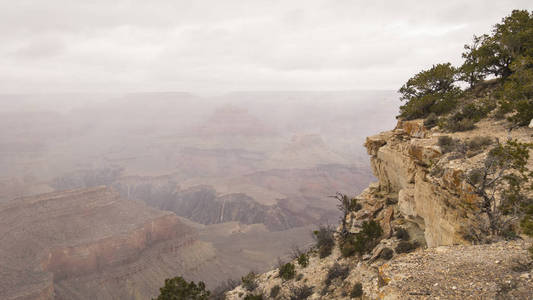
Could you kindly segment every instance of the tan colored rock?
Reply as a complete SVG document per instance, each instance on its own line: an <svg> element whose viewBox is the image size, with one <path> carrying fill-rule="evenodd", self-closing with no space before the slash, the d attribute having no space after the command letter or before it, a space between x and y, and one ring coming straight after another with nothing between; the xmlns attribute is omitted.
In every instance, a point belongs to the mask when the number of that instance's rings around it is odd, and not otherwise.
<svg viewBox="0 0 533 300"><path fill-rule="evenodd" d="M423 144L419 142L421 140L411 140L408 148L408 152L411 157L417 161L423 164L428 166L432 164L436 159L442 155L441 151L440 151L439 147L435 146L428 146Z"/></svg>
<svg viewBox="0 0 533 300"><path fill-rule="evenodd" d="M369 155L373 156L377 155L377 151L383 146L384 146L391 137L392 136L391 132L384 132L377 135L371 136L366 138L365 146Z"/></svg>
<svg viewBox="0 0 533 300"><path fill-rule="evenodd" d="M411 121L403 120L399 120L396 128L398 129L402 129L405 133L412 137L417 138L424 138L428 135L428 130L424 127L423 122L425 120L409 120Z"/></svg>
<svg viewBox="0 0 533 300"><path fill-rule="evenodd" d="M417 215L415 203L414 198L414 185L409 185L399 191L398 196L398 206L401 213L406 217L416 217Z"/></svg>
<svg viewBox="0 0 533 300"><path fill-rule="evenodd" d="M383 235L386 239L387 238L391 237L392 233L392 229L391 222L393 218L394 212L394 210L392 206L390 206L388 207L382 211L380 218L380 226L382 227L383 231Z"/></svg>

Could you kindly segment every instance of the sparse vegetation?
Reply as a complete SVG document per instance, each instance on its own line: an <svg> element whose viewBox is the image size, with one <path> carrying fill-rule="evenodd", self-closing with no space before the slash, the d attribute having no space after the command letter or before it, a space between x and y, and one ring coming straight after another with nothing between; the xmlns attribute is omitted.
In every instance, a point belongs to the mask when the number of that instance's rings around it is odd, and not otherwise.
<svg viewBox="0 0 533 300"><path fill-rule="evenodd" d="M410 237L408 232L405 228L401 227L396 227L395 230L394 234L397 239L405 241L409 240Z"/></svg>
<svg viewBox="0 0 533 300"><path fill-rule="evenodd" d="M165 284L160 290L160 295L155 299L160 300L190 299L193 300L206 300L210 297L210 292L206 289L205 285L201 280L197 285L194 281L188 282L183 278L181 277L176 277L169 279L165 279Z"/></svg>
<svg viewBox="0 0 533 300"><path fill-rule="evenodd" d="M242 277L241 282L242 280L242 285L246 290L251 291L255 290L257 288L257 284L256 280L257 276L254 272L249 272L246 276Z"/></svg>
<svg viewBox="0 0 533 300"><path fill-rule="evenodd" d="M302 300L306 299L313 294L313 287L307 286L308 285L305 285L301 286L295 287L291 289L291 294L290 299L293 300Z"/></svg>
<svg viewBox="0 0 533 300"><path fill-rule="evenodd" d="M440 148L443 154L451 152L457 152L462 158L465 154L469 157L473 156L479 153L493 143L492 137L484 136L477 136L469 140L463 141L459 139L454 139L449 136L439 136L437 144Z"/></svg>
<svg viewBox="0 0 533 300"><path fill-rule="evenodd" d="M286 263L279 268L279 277L283 279L284 280L289 280L295 277L296 273L295 267L294 264L290 263Z"/></svg>
<svg viewBox="0 0 533 300"><path fill-rule="evenodd" d="M379 257L386 260L390 260L393 256L394 253L393 250L387 247L384 247L381 252Z"/></svg>
<svg viewBox="0 0 533 300"><path fill-rule="evenodd" d="M363 290L362 285L359 281L358 283L355 283L350 294L350 297L355 298L359 298L363 296Z"/></svg>
<svg viewBox="0 0 533 300"><path fill-rule="evenodd" d="M307 254L305 253L301 253L297 259L298 264L303 267L306 268L309 262L309 258Z"/></svg>
<svg viewBox="0 0 533 300"><path fill-rule="evenodd" d="M211 297L208 299L215 300L223 300L227 297L225 297L225 293L236 288L239 284L240 283L236 280L228 279L213 290L212 291Z"/></svg>
<svg viewBox="0 0 533 300"><path fill-rule="evenodd" d="M321 225L318 230L314 231L312 235L316 242L316 246L318 250L319 257L324 258L330 255L335 244L333 233L333 229L329 226Z"/></svg>
<svg viewBox="0 0 533 300"><path fill-rule="evenodd" d="M276 285L272 287L270 291L270 298L275 298L279 295L281 288L279 285Z"/></svg>
<svg viewBox="0 0 533 300"><path fill-rule="evenodd" d="M428 128L430 129L438 125L438 117L434 112L430 113L424 121L423 125Z"/></svg>
<svg viewBox="0 0 533 300"><path fill-rule="evenodd" d="M493 142L492 138L488 136L477 136L466 142L466 144L468 149L470 150L474 150L474 151L482 149L492 144Z"/></svg>
<svg viewBox="0 0 533 300"><path fill-rule="evenodd" d="M249 294L244 297L244 300L263 300L263 295L261 294L256 295L252 294Z"/></svg>
<svg viewBox="0 0 533 300"><path fill-rule="evenodd" d="M372 250L376 245L383 232L380 225L372 219L370 222L364 221L362 225L362 230L358 233L346 235L340 243L340 247L341 253L344 257L348 257L357 254L361 255Z"/></svg>
<svg viewBox="0 0 533 300"><path fill-rule="evenodd" d="M349 267L347 266L341 266L340 264L336 263L328 270L325 281L326 286L329 286L332 282L335 279L339 278L343 280L349 275L350 271Z"/></svg>
<svg viewBox="0 0 533 300"><path fill-rule="evenodd" d="M339 233L343 236L347 234L346 225L346 220L349 213L358 211L363 207L358 203L356 198L351 198L344 194L339 193L337 192L335 196L331 196L339 201L339 204L337 205L338 209L342 212L341 221L341 233Z"/></svg>
<svg viewBox="0 0 533 300"><path fill-rule="evenodd" d="M437 145L441 148L442 153L446 153L455 151L456 147L456 140L449 136L439 136Z"/></svg>
<svg viewBox="0 0 533 300"><path fill-rule="evenodd" d="M399 254L404 253L408 253L414 251L417 247L418 246L416 243L412 243L407 241L400 241L396 247L395 250L395 252Z"/></svg>
<svg viewBox="0 0 533 300"><path fill-rule="evenodd" d="M533 201L525 192L533 188L529 182L533 177L533 173L527 167L527 162L529 158L529 150L533 145L523 143L513 140L508 140L505 145L499 144L491 150L484 161L482 166L473 169L466 175L466 182L473 188L473 192L482 198L481 210L488 218L489 222L487 230L491 235L501 235L509 230L510 222L517 217L522 218L522 223L527 224L528 207ZM497 201L499 195L500 200Z"/></svg>

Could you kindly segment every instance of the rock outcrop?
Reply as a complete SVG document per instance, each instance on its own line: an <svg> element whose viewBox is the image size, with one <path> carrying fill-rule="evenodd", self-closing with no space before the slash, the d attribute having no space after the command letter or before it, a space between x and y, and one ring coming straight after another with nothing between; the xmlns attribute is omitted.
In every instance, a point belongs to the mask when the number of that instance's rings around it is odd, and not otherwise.
<svg viewBox="0 0 533 300"><path fill-rule="evenodd" d="M426 241L429 247L467 243L466 238L472 230L476 230L476 226L470 217L474 213L464 205L466 187L461 181L462 170L447 169L442 180L430 176L430 166L443 155L436 143L436 137L432 137L419 121L400 121L395 130L368 137L365 145L371 158L371 164L373 171L379 182L379 189L392 195L398 199L398 206L400 211L406 218L418 221L419 225L424 229ZM472 194L468 199L473 203L476 199Z"/></svg>
<svg viewBox="0 0 533 300"><path fill-rule="evenodd" d="M247 295L260 294L269 299L297 299L304 291L308 299L351 299L363 293L363 299L529 299L533 293L532 263L528 248L531 243L528 238L485 244L487 221L480 211L481 201L465 181L465 174L485 160L491 145L473 150L465 148L469 141L480 136L494 144L509 138L524 142L531 142L531 129L523 127L510 131L501 123L483 119L473 131L452 134L455 141L464 148L444 151L438 144L439 137L447 134L434 129L430 130L424 127L422 120L400 121L394 130L381 133L367 138L365 145L371 158L371 165L378 182L372 184L356 198L360 208L347 214L345 219L346 229L337 228L334 235L335 245L330 256L319 258L319 251L313 247L308 251L309 265L303 266L293 259L295 267L295 279L281 280L278 269L259 275L255 278L257 288L247 291L242 285L227 293L228 299L242 299ZM371 248L354 255L340 249L344 243L358 240L357 235L364 230L366 221L375 220L382 229L382 235L373 242ZM533 163L531 159L527 165L531 170Z"/></svg>
<svg viewBox="0 0 533 300"><path fill-rule="evenodd" d="M464 175L476 165L486 154L487 149L471 154L449 153L445 155L437 144L439 137L447 134L434 130L430 131L423 126L422 119L412 121L400 121L394 130L368 137L365 145L371 158L372 169L379 182L379 190L397 198L399 211L407 220L415 222L424 230L426 242L429 247L458 244L469 244L481 235L484 219L478 214L482 199L473 193L472 188L464 181ZM460 140L467 141L475 137L486 136L495 141L503 141L510 137L523 142L532 142L527 128L521 128L509 133L505 126L484 120L474 131L453 134Z"/></svg>

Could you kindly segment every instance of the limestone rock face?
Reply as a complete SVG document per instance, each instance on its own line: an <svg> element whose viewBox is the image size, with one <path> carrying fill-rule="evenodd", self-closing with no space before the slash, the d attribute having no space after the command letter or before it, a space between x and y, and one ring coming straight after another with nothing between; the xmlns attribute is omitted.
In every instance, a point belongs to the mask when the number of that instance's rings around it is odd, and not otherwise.
<svg viewBox="0 0 533 300"><path fill-rule="evenodd" d="M373 171L379 182L379 189L390 193L397 194L399 210L406 217L423 221L421 225L425 230L425 238L429 247L444 245L469 243L465 238L468 227L477 226L471 222L473 221L465 217L469 214L468 208L458 204L463 203L462 193L465 189L460 180L460 174L447 170L446 177L450 181L440 180L429 175L429 167L437 161L442 155L439 147L435 145L435 138L429 137L421 122L400 121L395 130L369 137L365 145L371 157L371 164Z"/></svg>
<svg viewBox="0 0 533 300"><path fill-rule="evenodd" d="M122 199L117 192L105 187L92 188L51 193L11 200L0 205L0 299L124 299L147 298L154 296L163 279L187 268L179 263L192 250L196 251L194 230L181 222L175 214L149 208L140 203ZM151 277L146 284L139 280L145 276Z"/></svg>

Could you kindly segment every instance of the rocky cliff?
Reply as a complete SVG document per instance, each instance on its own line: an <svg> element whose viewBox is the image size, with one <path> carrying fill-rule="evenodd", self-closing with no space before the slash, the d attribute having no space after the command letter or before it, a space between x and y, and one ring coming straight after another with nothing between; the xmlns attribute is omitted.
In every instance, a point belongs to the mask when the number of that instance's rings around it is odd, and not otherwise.
<svg viewBox="0 0 533 300"><path fill-rule="evenodd" d="M439 141L439 137L450 134L424 127L423 120L399 121L395 129L367 138L365 145L369 154L373 171L378 180L356 198L359 208L347 213L344 221L346 230L339 226L334 235L335 245L331 254L324 257L319 249L313 248L308 251L309 263L306 267L295 261L290 262L296 267L291 279L281 279L280 268L254 277L255 288L240 286L227 293L228 299L241 299L250 294L260 294L269 299L345 299L361 297L365 299L529 299L533 291L531 269L532 263L527 250L529 242L525 236L516 240L485 244L487 220L480 211L482 202L465 179L467 173L485 160L492 146L509 138L524 142L532 142L533 130L525 127L509 130L504 121L482 120L474 130L452 134L453 141L462 149L447 149ZM357 241L365 232L365 228L371 220L378 222L382 230L378 238L365 240L372 247L355 255L346 248L347 240L353 238ZM479 145L478 140L482 135L486 145ZM528 165L531 169L533 162L530 158Z"/></svg>
<svg viewBox="0 0 533 300"><path fill-rule="evenodd" d="M194 230L181 222L175 214L152 209L140 203L122 199L117 192L105 187L90 188L51 193L11 200L0 204L0 299L145 299L155 294L159 285L165 278L198 267L197 261L211 258L209 250L196 240Z"/></svg>

